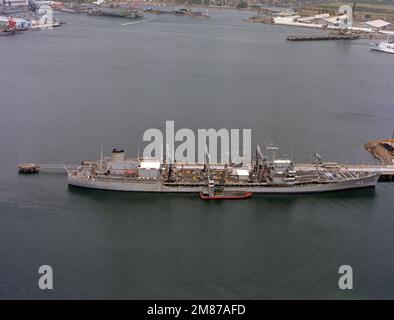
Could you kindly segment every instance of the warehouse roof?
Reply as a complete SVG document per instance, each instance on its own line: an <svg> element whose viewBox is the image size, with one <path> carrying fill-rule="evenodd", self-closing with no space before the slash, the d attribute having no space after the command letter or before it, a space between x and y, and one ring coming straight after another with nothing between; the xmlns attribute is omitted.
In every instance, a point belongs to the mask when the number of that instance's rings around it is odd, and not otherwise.
<svg viewBox="0 0 394 320"><path fill-rule="evenodd" d="M380 19L377 20L367 21L363 23L373 27L378 28L386 27L387 26L391 24L391 23L385 21Z"/></svg>

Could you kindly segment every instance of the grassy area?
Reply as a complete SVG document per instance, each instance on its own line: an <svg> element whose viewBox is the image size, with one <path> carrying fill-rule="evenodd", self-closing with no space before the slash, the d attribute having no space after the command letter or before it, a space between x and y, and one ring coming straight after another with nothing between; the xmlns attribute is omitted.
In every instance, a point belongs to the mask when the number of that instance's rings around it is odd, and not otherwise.
<svg viewBox="0 0 394 320"><path fill-rule="evenodd" d="M354 19L362 21L372 19L382 19L394 22L394 3L373 3L356 3L356 9L354 13ZM307 5L303 6L299 11L301 15L309 15L328 12L333 15L337 14L338 10L341 5L348 5L353 6L353 2L329 2L327 3L323 3Z"/></svg>

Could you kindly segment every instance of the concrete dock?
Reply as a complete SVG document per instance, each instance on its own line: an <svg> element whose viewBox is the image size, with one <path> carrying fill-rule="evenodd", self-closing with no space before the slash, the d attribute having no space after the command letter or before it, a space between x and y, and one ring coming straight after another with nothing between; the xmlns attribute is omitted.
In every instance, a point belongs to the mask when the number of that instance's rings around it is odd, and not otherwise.
<svg viewBox="0 0 394 320"><path fill-rule="evenodd" d="M364 149L369 152L372 156L378 160L383 164L388 165L394 165L394 139L386 139L388 140L371 141L367 143L364 145Z"/></svg>
<svg viewBox="0 0 394 320"><path fill-rule="evenodd" d="M349 34L328 34L324 35L289 35L286 40L293 41L313 41L332 40L352 40L359 39L361 35Z"/></svg>
<svg viewBox="0 0 394 320"><path fill-rule="evenodd" d="M40 166L32 163L21 163L17 165L17 167L19 171L19 173L24 174L35 174L39 172L40 168Z"/></svg>
<svg viewBox="0 0 394 320"><path fill-rule="evenodd" d="M339 171L344 170L348 170L357 172L375 172L380 173L380 177L379 182L390 182L394 181L394 165L376 164L377 165L371 164L335 164ZM312 171L316 170L316 164L310 163L300 163L295 165L295 169L298 170L308 171ZM320 168L324 168L324 163L322 167L320 164ZM332 163L331 166L335 166Z"/></svg>

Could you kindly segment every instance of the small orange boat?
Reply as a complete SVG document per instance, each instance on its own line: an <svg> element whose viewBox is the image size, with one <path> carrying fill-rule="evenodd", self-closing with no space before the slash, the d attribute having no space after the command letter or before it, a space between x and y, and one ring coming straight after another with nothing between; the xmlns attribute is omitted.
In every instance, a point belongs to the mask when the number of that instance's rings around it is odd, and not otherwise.
<svg viewBox="0 0 394 320"><path fill-rule="evenodd" d="M241 200L251 198L253 194L252 192L240 191L228 191L224 190L224 186L215 184L215 181L210 179L208 174L208 181L207 186L202 188L199 195L201 200Z"/></svg>
<svg viewBox="0 0 394 320"><path fill-rule="evenodd" d="M251 198L253 194L252 192L228 192L216 193L211 195L207 193L203 192L200 192L200 199L205 200L241 200Z"/></svg>

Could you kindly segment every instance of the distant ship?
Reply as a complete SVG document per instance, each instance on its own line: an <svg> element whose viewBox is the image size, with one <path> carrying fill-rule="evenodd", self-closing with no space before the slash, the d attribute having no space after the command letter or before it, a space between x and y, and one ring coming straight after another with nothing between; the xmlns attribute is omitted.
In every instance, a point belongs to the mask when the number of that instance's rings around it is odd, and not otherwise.
<svg viewBox="0 0 394 320"><path fill-rule="evenodd" d="M372 49L372 50L389 53L394 54L394 42L390 42L390 41L389 37L386 41L382 41L378 44L370 48Z"/></svg>
<svg viewBox="0 0 394 320"><path fill-rule="evenodd" d="M181 8L174 11L172 12L176 15L194 16L205 17L209 17L208 13L208 9L205 13L198 11L193 11L189 8Z"/></svg>
<svg viewBox="0 0 394 320"><path fill-rule="evenodd" d="M288 159L276 159L273 155L265 157L258 146L256 153L256 157L248 164L237 165L232 163L220 164L198 163L171 163L165 160L141 158L126 158L124 150L115 148L112 152L112 156L93 161L83 161L82 165L73 170L68 171L68 185L96 189L138 192L183 193L196 193L205 198L211 196L218 197L222 196L249 197L251 193L310 193L374 187L380 178L378 173L352 171L342 167L317 163L314 169L307 170L295 169L293 162Z"/></svg>

